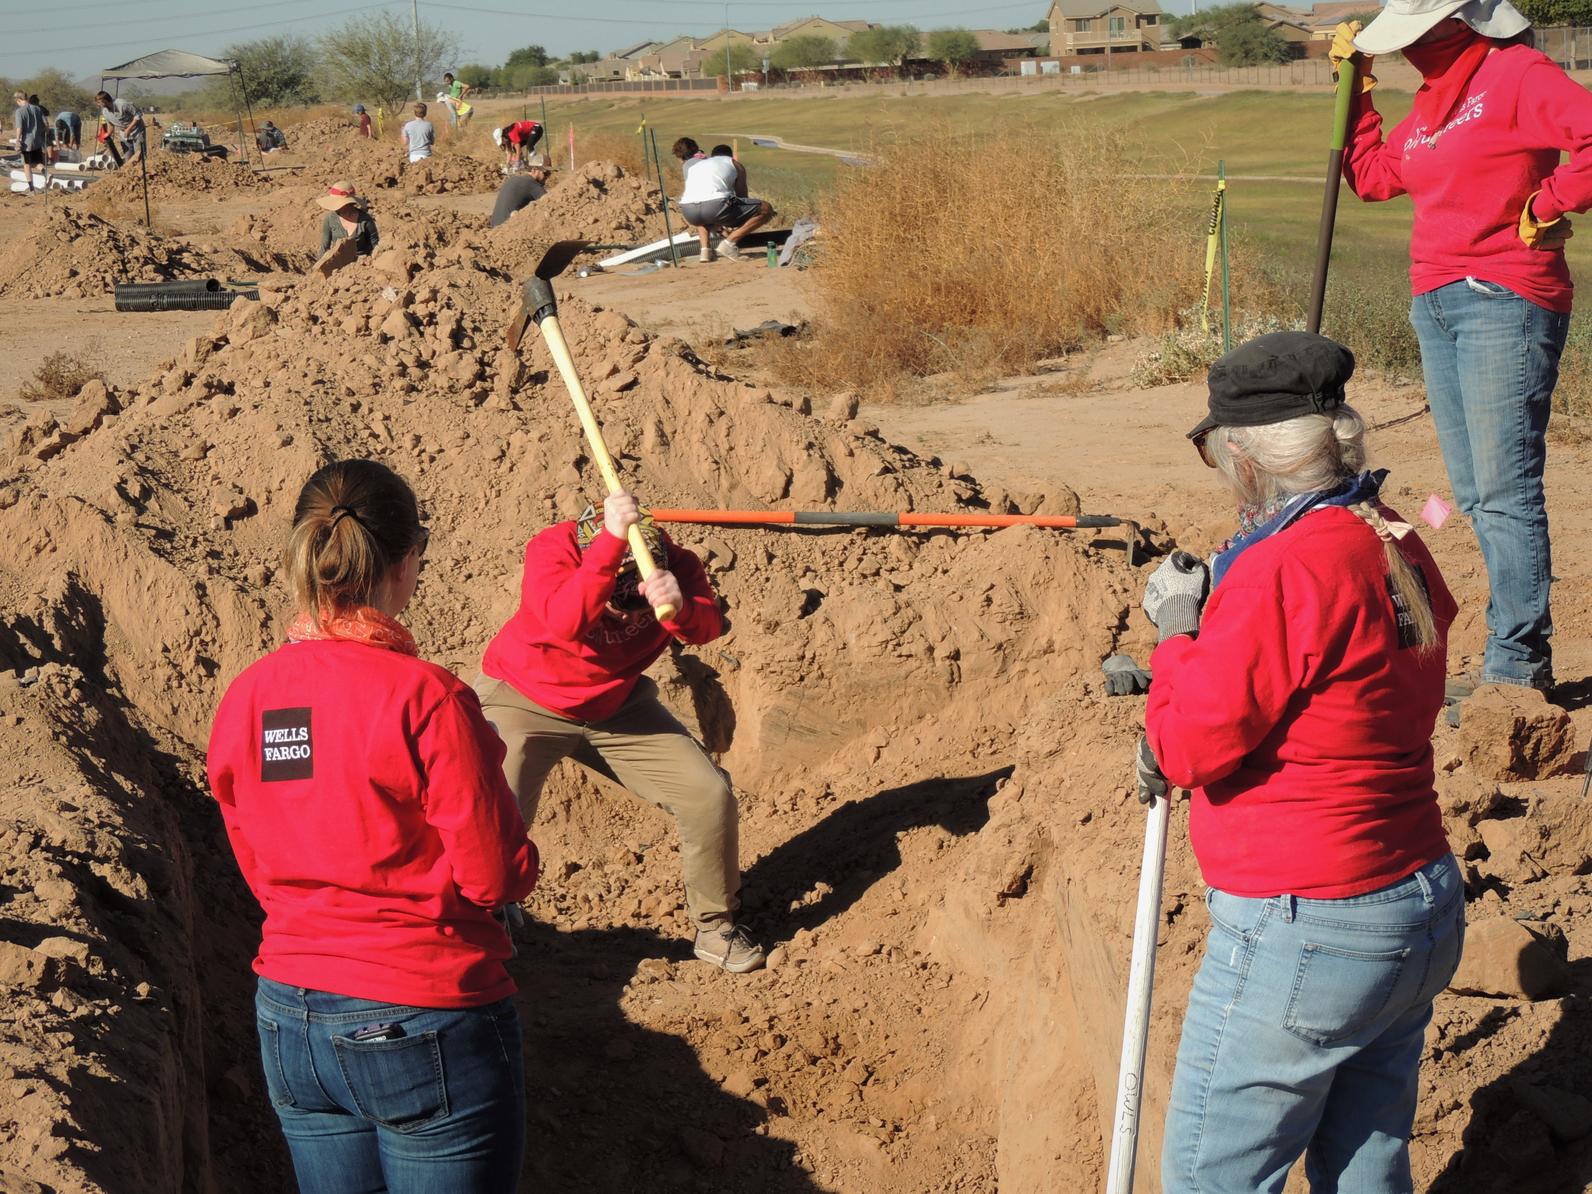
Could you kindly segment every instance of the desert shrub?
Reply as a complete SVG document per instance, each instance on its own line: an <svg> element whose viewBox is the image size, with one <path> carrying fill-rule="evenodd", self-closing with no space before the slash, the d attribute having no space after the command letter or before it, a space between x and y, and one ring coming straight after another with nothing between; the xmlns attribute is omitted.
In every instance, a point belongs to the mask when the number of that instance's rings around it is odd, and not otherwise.
<svg viewBox="0 0 1592 1194"><path fill-rule="evenodd" d="M778 355L802 384L891 388L903 378L949 372L1019 371L1039 360L1111 334L1157 334L1176 326L1177 313L1198 297L1204 263L1198 199L1182 182L1134 176L1154 173L1133 161L1119 134L1074 129L1052 142L1018 130L962 136L940 128L920 140L880 147L875 165L847 173L820 205L824 228L815 279L815 334L806 345Z"/></svg>
<svg viewBox="0 0 1592 1194"><path fill-rule="evenodd" d="M1592 415L1592 317L1578 314L1572 317L1564 351L1560 364L1559 380L1554 395L1553 406L1556 413L1583 417Z"/></svg>
<svg viewBox="0 0 1592 1194"><path fill-rule="evenodd" d="M1178 327L1152 340L1135 363L1131 376L1133 384L1143 387L1163 385L1201 377L1223 353L1224 347L1219 311L1212 313L1208 331L1202 326L1199 307L1194 306L1181 313ZM1291 319L1274 314L1247 314L1234 319L1232 343L1235 347L1250 339L1271 332L1303 328L1303 318Z"/></svg>
<svg viewBox="0 0 1592 1194"><path fill-rule="evenodd" d="M105 381L104 374L81 359L63 351L57 351L46 357L36 370L32 378L24 380L18 391L18 398L25 402L58 402L75 398L83 385L92 380Z"/></svg>

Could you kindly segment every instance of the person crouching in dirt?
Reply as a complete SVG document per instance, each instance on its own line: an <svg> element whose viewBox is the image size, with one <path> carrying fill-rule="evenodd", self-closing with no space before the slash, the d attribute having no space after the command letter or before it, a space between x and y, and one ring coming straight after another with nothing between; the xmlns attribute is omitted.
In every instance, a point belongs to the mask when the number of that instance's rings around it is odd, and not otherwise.
<svg viewBox="0 0 1592 1194"><path fill-rule="evenodd" d="M331 185L325 195L317 198L316 203L325 213L320 230L320 254L324 255L336 242L350 237L355 240L355 256L370 256L379 242L379 232L363 197L359 196L352 181L340 180Z"/></svg>
<svg viewBox="0 0 1592 1194"><path fill-rule="evenodd" d="M535 152L537 144L543 139L545 131L541 123L533 120L522 120L492 130L493 143L503 151L505 169L516 170L525 166Z"/></svg>
<svg viewBox="0 0 1592 1194"><path fill-rule="evenodd" d="M659 701L656 683L641 674L666 650L672 636L696 645L720 636L723 622L712 587L698 558L677 546L642 515L634 497L623 493L606 498L601 519L591 509L578 521L560 523L534 536L526 550L520 607L486 648L477 688L484 711L508 747L503 766L528 824L533 821L544 780L561 759L572 758L669 813L678 823L687 907L696 927L695 956L737 974L763 966L764 952L739 923L738 809L728 782L702 748ZM643 581L627 545L628 529L640 523L660 569ZM659 623L652 608L667 604L676 607L675 620Z"/></svg>
<svg viewBox="0 0 1592 1194"><path fill-rule="evenodd" d="M684 187L677 206L685 221L697 230L700 243L700 261L707 262L714 260L715 250L710 243L713 230L720 227L727 230L716 246L717 255L730 260L740 259L739 242L746 235L767 223L775 213L769 202L737 196L737 185L743 185L741 167L731 156L708 156L697 161L686 171Z"/></svg>
<svg viewBox="0 0 1592 1194"><path fill-rule="evenodd" d="M1262 335L1225 356L1209 370L1209 415L1189 434L1206 463L1219 471L1239 502L1239 532L1204 565L1180 552L1151 576L1142 606L1160 632L1139 757L1141 795L1169 782L1192 791L1189 837L1206 882L1211 929L1183 1023L1164 1139L1162 1188L1166 1193L1279 1189L1302 1154L1312 1190L1413 1190L1408 1149L1431 1003L1458 968L1464 933L1464 882L1444 833L1435 787L1431 733L1443 701L1447 634L1457 608L1426 546L1379 497L1385 471L1366 471L1365 424L1343 395L1355 363L1348 348L1306 332Z"/></svg>
<svg viewBox="0 0 1592 1194"><path fill-rule="evenodd" d="M470 689L443 667L421 660L400 616L415 591L428 538L410 487L381 463L354 459L328 464L311 477L299 494L284 566L298 609L282 646L249 667L226 689L208 747L208 775L242 874L266 913L258 956L256 1012L266 1087L287 1141L301 1194L437 1190L508 1194L518 1188L526 1125L525 1083L513 981L504 967L512 943L492 909L525 898L537 880L538 858L501 770L503 749Z"/></svg>
<svg viewBox="0 0 1592 1194"><path fill-rule="evenodd" d="M493 209L488 220L488 227L498 227L520 210L544 196L546 183L551 174L550 170L543 166L532 165L522 174L511 175L500 186Z"/></svg>

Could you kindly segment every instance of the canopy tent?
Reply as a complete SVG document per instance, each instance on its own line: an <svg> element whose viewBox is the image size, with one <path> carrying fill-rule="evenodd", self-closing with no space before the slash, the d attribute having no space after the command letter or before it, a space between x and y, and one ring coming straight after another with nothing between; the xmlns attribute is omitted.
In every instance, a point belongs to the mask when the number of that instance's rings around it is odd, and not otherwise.
<svg viewBox="0 0 1592 1194"><path fill-rule="evenodd" d="M247 164L249 140L256 131L250 103L240 63L231 59L215 59L176 49L164 49L101 72L101 87L107 79L119 82L125 79L189 78L215 76L230 76L233 81L233 90L241 159ZM251 137L245 138L243 128L245 111L247 115Z"/></svg>
<svg viewBox="0 0 1592 1194"><path fill-rule="evenodd" d="M107 80L117 80L117 95L120 81L126 79L190 78L212 76L229 76L233 81L233 90L240 154L243 165L248 163L248 143L257 133L240 63L236 60L211 58L176 49L164 49L101 72L101 89ZM146 152L140 159L141 169L144 173L144 197L146 213L146 227L151 225L148 196ZM244 112L247 112L251 138L244 137Z"/></svg>

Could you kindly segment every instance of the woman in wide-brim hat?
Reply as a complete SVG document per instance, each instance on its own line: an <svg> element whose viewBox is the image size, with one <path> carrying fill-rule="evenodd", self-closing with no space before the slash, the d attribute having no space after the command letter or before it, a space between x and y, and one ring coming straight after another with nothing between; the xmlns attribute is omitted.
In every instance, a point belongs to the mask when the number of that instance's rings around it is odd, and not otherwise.
<svg viewBox="0 0 1592 1194"><path fill-rule="evenodd" d="M1592 95L1530 44L1528 20L1506 0L1391 0L1366 28L1350 21L1338 26L1331 54L1335 64L1355 56L1362 76L1344 174L1354 192L1368 202L1409 194L1415 210L1411 241L1412 323L1418 335L1429 399L1454 495L1475 531L1489 574L1488 637L1480 668L1450 685L1450 696L1463 697L1477 683L1503 683L1548 690L1553 684L1549 598L1551 560L1543 481L1546 429L1574 293L1563 247L1571 232L1565 215L1592 207ZM1399 50L1424 78L1410 115L1385 136L1372 99L1371 57Z"/></svg>
<svg viewBox="0 0 1592 1194"><path fill-rule="evenodd" d="M315 202L326 214L322 221L320 237L320 254L324 255L337 241L351 237L355 240L357 256L371 255L379 241L379 233L365 200L357 192L353 183L346 180L339 180L331 185L325 195L318 197Z"/></svg>

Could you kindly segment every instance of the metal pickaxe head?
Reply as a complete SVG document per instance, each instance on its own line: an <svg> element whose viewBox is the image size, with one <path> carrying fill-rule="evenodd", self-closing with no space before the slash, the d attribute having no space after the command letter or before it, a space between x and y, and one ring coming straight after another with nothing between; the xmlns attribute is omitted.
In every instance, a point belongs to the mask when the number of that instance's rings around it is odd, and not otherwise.
<svg viewBox="0 0 1592 1194"><path fill-rule="evenodd" d="M537 323L551 315L556 315L556 300L549 281L563 272L588 243L582 240L568 240L554 243L546 250L530 278L523 285L521 301L506 330L506 341L511 351L517 351L526 331L532 323Z"/></svg>

